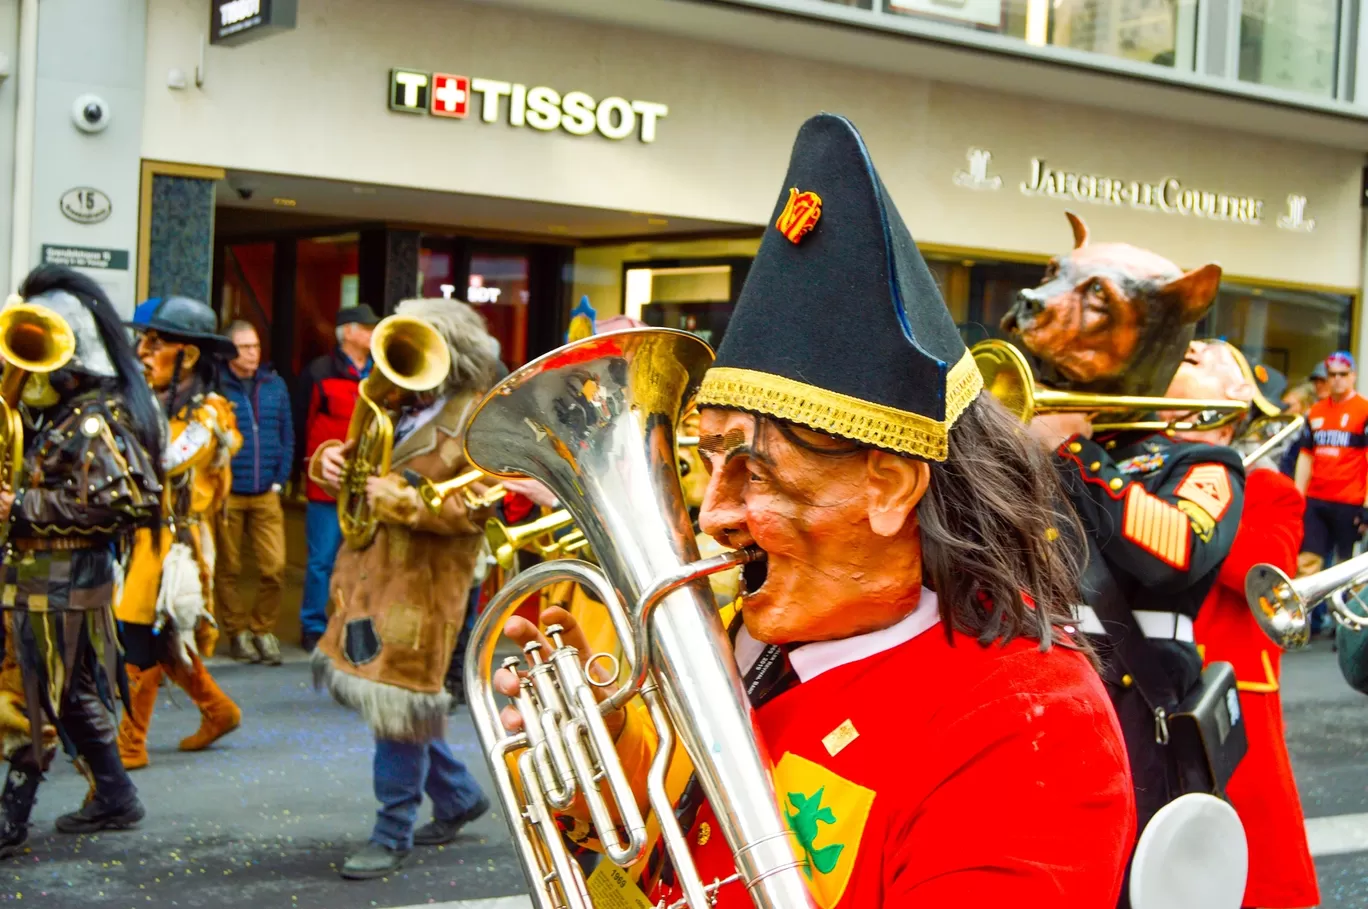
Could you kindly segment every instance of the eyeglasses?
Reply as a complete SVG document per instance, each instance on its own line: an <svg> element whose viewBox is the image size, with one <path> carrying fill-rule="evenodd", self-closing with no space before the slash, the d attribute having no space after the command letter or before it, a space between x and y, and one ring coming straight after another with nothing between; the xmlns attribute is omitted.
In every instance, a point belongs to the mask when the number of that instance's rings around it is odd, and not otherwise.
<svg viewBox="0 0 1368 909"><path fill-rule="evenodd" d="M1351 374L1348 372L1329 372L1328 375L1331 378L1340 378L1347 377Z"/></svg>

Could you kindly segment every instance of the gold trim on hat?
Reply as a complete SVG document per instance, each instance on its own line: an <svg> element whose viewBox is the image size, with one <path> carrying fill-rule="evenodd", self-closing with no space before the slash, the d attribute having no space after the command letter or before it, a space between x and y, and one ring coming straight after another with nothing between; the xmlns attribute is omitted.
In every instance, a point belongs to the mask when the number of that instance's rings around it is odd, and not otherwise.
<svg viewBox="0 0 1368 909"><path fill-rule="evenodd" d="M697 407L717 406L760 413L874 447L936 461L948 458L948 430L983 388L982 376L968 350L948 371L946 383L946 420L938 420L919 414L871 402L770 373L736 367L714 367L705 374L697 399Z"/></svg>

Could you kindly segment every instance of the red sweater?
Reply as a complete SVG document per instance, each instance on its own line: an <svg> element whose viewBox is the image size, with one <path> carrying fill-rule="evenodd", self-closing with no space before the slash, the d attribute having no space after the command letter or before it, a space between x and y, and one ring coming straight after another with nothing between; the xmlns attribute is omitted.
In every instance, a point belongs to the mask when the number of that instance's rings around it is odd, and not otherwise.
<svg viewBox="0 0 1368 909"><path fill-rule="evenodd" d="M1249 843L1249 872L1243 905L1279 909L1313 906L1320 904L1316 874L1307 839L1301 805L1287 749L1278 687L1281 652L1260 630L1244 595L1244 580L1252 566L1265 561L1295 575L1305 503L1292 480L1272 470L1258 469L1247 474L1244 511L1230 553L1195 622L1195 636L1206 661L1231 662L1235 667L1250 748L1227 786L1227 797L1240 815Z"/></svg>
<svg viewBox="0 0 1368 909"><path fill-rule="evenodd" d="M940 624L891 649L825 671L780 695L757 712L760 730L776 763L775 777L780 801L814 868L811 886L822 909L953 909L1006 906L1016 909L1112 909L1116 904L1135 826L1132 786L1120 729L1100 679L1082 655L1058 647L1043 655L1031 641L987 648L957 633L952 647ZM731 854L706 804L689 834L705 882L733 873ZM740 885L722 887L719 909L745 909L752 905Z"/></svg>

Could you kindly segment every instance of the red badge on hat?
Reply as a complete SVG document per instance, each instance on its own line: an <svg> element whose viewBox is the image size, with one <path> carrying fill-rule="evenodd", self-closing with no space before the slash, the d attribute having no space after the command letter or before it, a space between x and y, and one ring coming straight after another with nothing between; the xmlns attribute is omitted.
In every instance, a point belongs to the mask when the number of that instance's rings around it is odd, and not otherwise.
<svg viewBox="0 0 1368 909"><path fill-rule="evenodd" d="M822 200L816 193L809 191L799 192L797 188L791 188L788 200L783 211L776 222L776 227L787 239L796 244L815 227L821 215Z"/></svg>

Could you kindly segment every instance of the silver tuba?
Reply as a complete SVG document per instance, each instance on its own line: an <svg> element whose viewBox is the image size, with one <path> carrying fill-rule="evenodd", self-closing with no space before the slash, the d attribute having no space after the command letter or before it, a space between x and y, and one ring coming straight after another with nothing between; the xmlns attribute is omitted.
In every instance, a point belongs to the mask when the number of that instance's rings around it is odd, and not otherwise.
<svg viewBox="0 0 1368 909"><path fill-rule="evenodd" d="M779 808L765 745L755 737L755 723L706 577L758 557L754 551L729 552L701 562L676 471L676 424L691 402L714 353L695 335L667 329L637 329L590 337L548 354L510 374L482 402L466 430L466 456L475 467L495 476L527 475L549 486L570 513L603 567L568 558L542 563L514 577L486 608L473 631L464 671L471 708L537 909L592 909L582 870L568 851L552 814L583 795L607 859L626 868L646 853L646 824L602 716L640 696L661 739L647 777L648 800L685 897L677 906L706 909L721 885L745 886L756 907L779 909L813 907L795 838ZM606 604L628 671L620 674L610 654L591 659L628 682L600 705L576 650L563 644L557 627L545 629L555 648L547 655L537 643L526 647L530 668L517 700L526 731L512 735L501 727L491 679L501 630L523 597L552 582L575 580ZM701 881L664 787L676 737L686 751L735 859L736 873L723 881ZM510 758L518 767L516 783L508 765ZM516 668L517 656L502 663Z"/></svg>
<svg viewBox="0 0 1368 909"><path fill-rule="evenodd" d="M1258 564L1247 573L1245 585L1247 601L1261 629L1275 644L1286 650L1302 648L1310 642L1310 611L1322 601L1329 600L1330 613L1337 622L1355 631L1368 629L1368 618L1355 613L1346 603L1346 595L1368 583L1368 552L1317 573L1293 580L1277 567L1269 564Z"/></svg>

